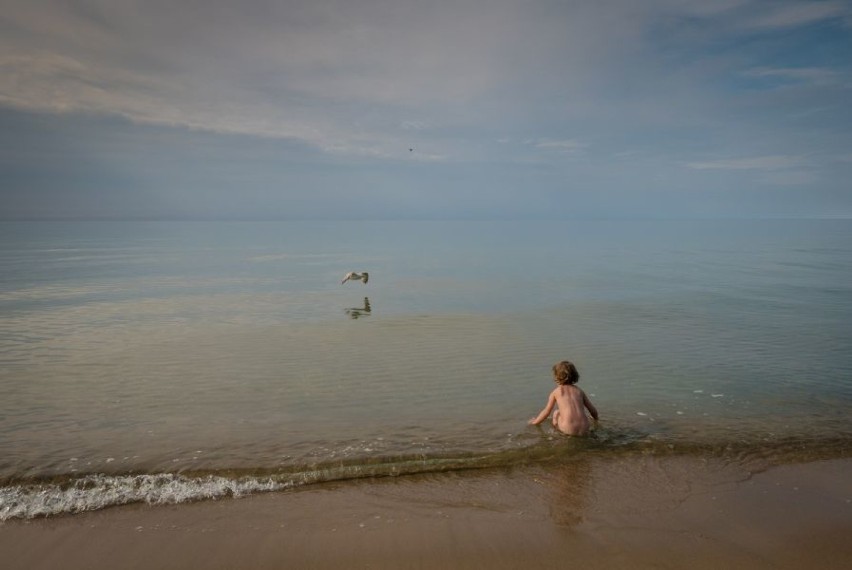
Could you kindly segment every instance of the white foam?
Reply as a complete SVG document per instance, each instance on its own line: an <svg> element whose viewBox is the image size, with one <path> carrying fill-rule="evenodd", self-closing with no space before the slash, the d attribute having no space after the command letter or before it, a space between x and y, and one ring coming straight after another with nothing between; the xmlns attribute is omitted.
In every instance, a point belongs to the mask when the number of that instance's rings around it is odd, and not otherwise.
<svg viewBox="0 0 852 570"><path fill-rule="evenodd" d="M66 484L22 485L0 488L0 521L16 518L30 518L95 510L111 506L140 502L151 504L173 504L203 499L213 499L226 496L239 497L255 492L280 490L289 487L292 483L276 481L270 478L249 478L234 479L218 476L191 478L173 474L149 474L148 475L124 476L89 475Z"/></svg>

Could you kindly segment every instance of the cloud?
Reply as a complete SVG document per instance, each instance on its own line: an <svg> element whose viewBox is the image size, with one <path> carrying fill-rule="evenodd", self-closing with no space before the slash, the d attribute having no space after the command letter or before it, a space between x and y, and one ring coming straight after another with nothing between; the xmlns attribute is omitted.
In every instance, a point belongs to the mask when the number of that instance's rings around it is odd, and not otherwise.
<svg viewBox="0 0 852 570"><path fill-rule="evenodd" d="M648 35L661 22L693 19L728 26L744 13L763 26L788 26L841 15L842 4L835 2L770 4L745 0L713 2L659 0L574 3L462 0L424 3L401 0L318 0L314 2L251 0L239 5L219 0L196 0L107 3L7 0L0 50L0 105L37 112L71 112L120 115L137 122L296 140L327 153L395 159L412 144L412 132L435 143L431 155L478 157L480 146L456 135L461 130L502 124L504 133L530 124L625 113L652 119L670 115L672 106L651 95L616 110L610 103L619 91L611 86L640 81L646 88L669 81L654 64L653 36ZM687 86L692 93L679 99L696 101L700 90ZM582 147L570 141L562 152L578 152ZM648 112L652 104L661 107L653 118ZM559 151L559 139L547 148ZM754 73L770 73L770 69L755 68ZM670 88L686 91L682 84Z"/></svg>
<svg viewBox="0 0 852 570"><path fill-rule="evenodd" d="M767 156L740 158L688 163L687 167L698 170L743 171L754 172L757 176L755 180L761 184L773 186L809 186L819 181L819 177L816 171L812 169L804 157L780 155L776 156Z"/></svg>
<svg viewBox="0 0 852 570"><path fill-rule="evenodd" d="M425 121L413 120L403 120L400 127L404 130L408 130L417 131L424 130L429 128L429 124Z"/></svg>
<svg viewBox="0 0 852 570"><path fill-rule="evenodd" d="M240 5L222 1L87 3L48 0L35 4L26 0L9 0L4 8L4 33L0 41L0 102L2 106L37 112L119 115L137 122L297 140L328 153L395 158L411 144L410 133L419 132L441 146L431 155L476 156L478 144L466 144L458 131L486 125L538 122L553 110L551 103L518 111L534 92L549 98L559 90L571 92L578 110L582 110L604 75L617 71L623 57L642 36L650 11L621 0L606 5L472 0L421 2L378 0L318 0L314 2L252 0Z"/></svg>
<svg viewBox="0 0 852 570"><path fill-rule="evenodd" d="M516 3L497 0L484 12L478 2L455 2L449 18L446 6L368 1L269 2L261 0L237 7L225 2L176 2L158 9L157 2L104 5L97 9L74 3L45 1L43 11L14 0L4 10L8 27L15 32L3 40L4 74L0 88L5 104L50 111L92 109L129 115L138 120L180 121L192 126L208 123L213 130L249 131L275 135L310 137L296 120L311 110L310 123L318 122L322 114L312 108L323 101L325 108L349 116L357 105L391 105L404 109L425 105L462 103L477 98L505 81L505 56L532 57L520 40L530 26L535 26ZM258 108L265 120L250 125L230 106ZM270 117L270 107L279 113Z"/></svg>
<svg viewBox="0 0 852 570"><path fill-rule="evenodd" d="M589 145L574 139L562 140L551 140L545 139L532 143L535 147L540 149L557 151L568 154L573 154L585 150Z"/></svg>
<svg viewBox="0 0 852 570"><path fill-rule="evenodd" d="M774 78L795 82L809 83L819 85L829 85L843 82L844 74L836 70L823 67L800 67L796 68L792 67L779 68L765 67L757 67L745 71L744 75L749 77Z"/></svg>
<svg viewBox="0 0 852 570"><path fill-rule="evenodd" d="M770 29L797 27L836 18L846 18L852 15L852 9L848 2L836 1L824 1L822 2L771 2L760 5L760 7L766 6L766 10L762 10L747 22L751 27Z"/></svg>
<svg viewBox="0 0 852 570"><path fill-rule="evenodd" d="M689 168L699 170L759 170L770 171L779 170L797 167L802 164L804 158L797 156L762 156L758 157L739 158L700 162L692 162L685 164Z"/></svg>
<svg viewBox="0 0 852 570"><path fill-rule="evenodd" d="M711 190L722 170L753 183L764 173L783 174L819 168L820 184L846 165L832 158L851 146L847 99L852 67L842 57L850 42L835 25L850 17L849 2L773 0L602 0L598 2L527 0L231 0L5 0L0 41L0 124L11 147L0 189L23 203L36 179L46 188L61 188L73 163L79 188L120 186L144 187L169 207L178 200L181 211L216 214L217 202L208 198L211 186L219 189L222 204L235 204L249 212L252 200L227 200L236 181L259 202L256 210L311 215L337 204L393 204L381 211L465 209L473 213L485 203L475 192L501 193L500 207L512 212L527 202L511 200L518 188L539 187L543 212L571 192L600 196L646 182L650 193L689 184ZM114 202L65 193L65 203L82 211ZM836 174L825 196L837 196L846 179ZM152 200L129 191L124 195L142 209ZM613 199L588 210L598 213L620 202ZM430 199L439 187L445 200Z"/></svg>

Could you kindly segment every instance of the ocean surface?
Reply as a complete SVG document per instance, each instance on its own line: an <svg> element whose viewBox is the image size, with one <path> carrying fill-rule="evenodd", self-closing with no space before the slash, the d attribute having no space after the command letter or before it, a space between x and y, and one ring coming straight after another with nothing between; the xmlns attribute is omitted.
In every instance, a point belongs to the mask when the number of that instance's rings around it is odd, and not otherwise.
<svg viewBox="0 0 852 570"><path fill-rule="evenodd" d="M590 454L686 454L720 457L749 466L852 455L852 220L739 220L735 221L398 222L0 222L0 520L79 512L132 502L173 503L292 488L327 481L569 461ZM565 358L577 363L583 388L601 412L601 420L591 438L572 438L526 423L541 409L552 386L551 365ZM345 272L369 271L369 283L339 283Z"/></svg>

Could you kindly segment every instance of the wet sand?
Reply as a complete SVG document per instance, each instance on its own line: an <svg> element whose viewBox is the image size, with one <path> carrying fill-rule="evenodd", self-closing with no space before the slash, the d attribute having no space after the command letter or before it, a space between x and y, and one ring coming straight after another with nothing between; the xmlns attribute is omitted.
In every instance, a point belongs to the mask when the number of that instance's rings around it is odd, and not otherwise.
<svg viewBox="0 0 852 570"><path fill-rule="evenodd" d="M526 568L552 564L590 568L852 568L852 459L838 459L775 467L753 474L739 465L691 457L637 457L589 458L558 466L538 466L353 482L243 498L165 506L135 505L70 516L0 523L0 558L4 569L167 569L394 568Z"/></svg>

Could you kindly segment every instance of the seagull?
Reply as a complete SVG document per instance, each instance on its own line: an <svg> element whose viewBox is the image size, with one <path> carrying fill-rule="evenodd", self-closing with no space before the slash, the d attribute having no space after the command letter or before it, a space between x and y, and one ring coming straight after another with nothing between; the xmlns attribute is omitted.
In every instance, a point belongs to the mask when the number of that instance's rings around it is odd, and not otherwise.
<svg viewBox="0 0 852 570"><path fill-rule="evenodd" d="M360 274L355 272L351 272L347 273L341 283L342 284L350 280L355 281L362 281L365 285L368 281L369 276L366 271Z"/></svg>

